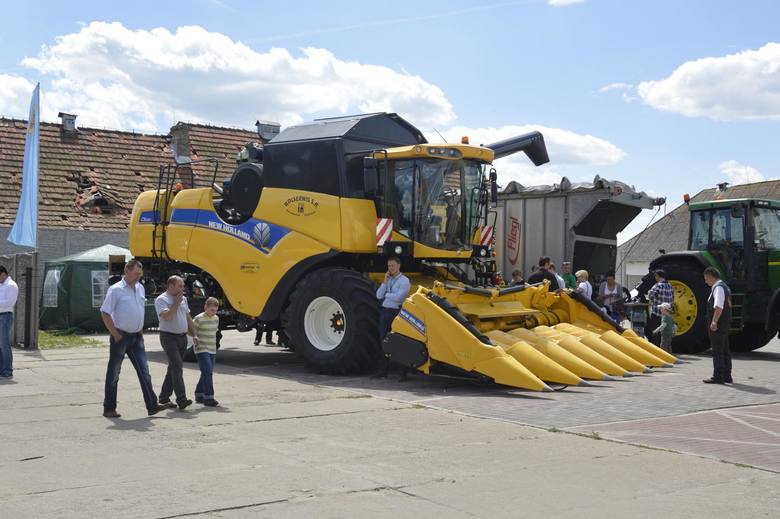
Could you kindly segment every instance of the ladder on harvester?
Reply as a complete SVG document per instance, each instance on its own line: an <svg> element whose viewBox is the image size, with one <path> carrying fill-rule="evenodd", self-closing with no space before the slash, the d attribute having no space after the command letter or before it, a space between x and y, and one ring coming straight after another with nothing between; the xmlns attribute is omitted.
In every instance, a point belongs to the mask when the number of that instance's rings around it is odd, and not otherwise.
<svg viewBox="0 0 780 519"><path fill-rule="evenodd" d="M166 243L166 232L172 214L171 205L176 193L183 188L177 180L177 176L180 166L190 167L193 189L195 186L197 177L192 169L192 165L203 163L214 163L214 171L209 185L214 188L219 167L219 161L215 158L206 158L181 164L160 165L157 188L153 208L153 222L151 251L154 267L171 260L167 252Z"/></svg>

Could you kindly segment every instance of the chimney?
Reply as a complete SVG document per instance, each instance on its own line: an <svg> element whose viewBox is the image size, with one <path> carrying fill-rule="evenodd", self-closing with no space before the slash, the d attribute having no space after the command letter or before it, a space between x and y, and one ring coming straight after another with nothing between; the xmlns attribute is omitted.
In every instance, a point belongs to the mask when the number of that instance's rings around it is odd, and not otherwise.
<svg viewBox="0 0 780 519"><path fill-rule="evenodd" d="M190 124L180 122L173 126L170 131L171 139L171 145L174 161L178 164L189 164L192 160L191 155L190 128Z"/></svg>
<svg viewBox="0 0 780 519"><path fill-rule="evenodd" d="M67 133L73 133L77 132L76 124L75 122L77 115L63 112L59 112L57 117L61 118L61 126L63 131Z"/></svg>
<svg viewBox="0 0 780 519"><path fill-rule="evenodd" d="M275 122L257 120L255 124L257 128L257 132L263 143L269 142L271 140L280 133L280 124Z"/></svg>

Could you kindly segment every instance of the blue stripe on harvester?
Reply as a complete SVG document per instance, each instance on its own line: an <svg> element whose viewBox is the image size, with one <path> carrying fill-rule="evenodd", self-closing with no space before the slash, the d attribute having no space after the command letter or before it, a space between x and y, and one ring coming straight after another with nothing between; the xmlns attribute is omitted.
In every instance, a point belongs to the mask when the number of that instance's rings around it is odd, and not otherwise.
<svg viewBox="0 0 780 519"><path fill-rule="evenodd" d="M206 210L174 208L171 215L171 223L179 225L189 225L214 231L229 235L246 243L266 254L285 236L289 233L289 229L267 222L253 218L239 225L233 225L226 223L219 218L215 212Z"/></svg>

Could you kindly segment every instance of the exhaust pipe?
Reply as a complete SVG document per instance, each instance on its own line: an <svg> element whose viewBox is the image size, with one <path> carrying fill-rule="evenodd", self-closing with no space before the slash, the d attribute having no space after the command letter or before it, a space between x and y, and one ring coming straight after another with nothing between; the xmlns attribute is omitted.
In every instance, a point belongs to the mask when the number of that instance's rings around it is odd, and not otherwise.
<svg viewBox="0 0 780 519"><path fill-rule="evenodd" d="M540 132L535 131L526 134L496 142L485 146L493 150L495 154L495 160L520 151L524 151L536 167L549 162L549 158L543 136Z"/></svg>

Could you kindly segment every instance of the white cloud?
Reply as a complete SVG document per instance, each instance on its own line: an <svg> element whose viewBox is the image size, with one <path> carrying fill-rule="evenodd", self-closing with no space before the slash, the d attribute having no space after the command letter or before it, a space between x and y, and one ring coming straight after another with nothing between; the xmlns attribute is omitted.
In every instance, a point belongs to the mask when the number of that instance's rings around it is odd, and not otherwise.
<svg viewBox="0 0 780 519"><path fill-rule="evenodd" d="M630 83L614 82L599 88L598 93L603 93L607 92L611 90L628 90L634 87Z"/></svg>
<svg viewBox="0 0 780 519"><path fill-rule="evenodd" d="M23 59L22 64L51 79L42 111L45 120L53 120L59 110L78 114L80 124L147 131L165 131L175 120L193 120L247 127L257 118L276 120L286 125L297 123L312 115L377 111L396 111L421 127L448 124L455 119L453 108L441 89L418 76L399 72L383 66L341 60L325 49L305 48L298 57L281 48L258 52L224 35L195 26L180 27L173 33L165 29L131 30L118 23L93 22L74 33L59 37L54 45L44 46L37 56ZM18 104L14 97L0 91L0 106Z"/></svg>
<svg viewBox="0 0 780 519"><path fill-rule="evenodd" d="M472 144L488 144L534 131L540 131L544 136L551 163L535 168L525 154L519 153L496 160L495 164L499 175L499 181L503 186L514 180L524 185L550 184L559 182L562 176L567 176L572 182L593 180L592 167L613 165L623 160L627 154L611 142L588 134L580 134L567 130L536 125L508 125L500 127L474 128L456 126L441 132L448 142L460 142L461 136L468 136ZM426 135L431 142L437 142L441 140L438 135Z"/></svg>
<svg viewBox="0 0 780 519"><path fill-rule="evenodd" d="M582 3L585 1L583 0L547 0L548 5L555 6L555 7L566 6Z"/></svg>
<svg viewBox="0 0 780 519"><path fill-rule="evenodd" d="M634 85L629 83L615 82L606 85L599 88L597 92L600 94L606 93L612 91L620 91L624 101L629 102L636 100L635 89Z"/></svg>
<svg viewBox="0 0 780 519"><path fill-rule="evenodd" d="M665 79L643 82L638 85L637 92L644 102L656 109L680 114L690 117L705 117L716 120L730 121L739 120L780 120L780 43L771 42L756 50L748 50L720 57L710 57L686 62L680 66Z"/></svg>
<svg viewBox="0 0 780 519"><path fill-rule="evenodd" d="M726 175L732 185L760 182L767 180L763 174L757 168L742 164L735 160L729 160L720 164L718 167L721 173Z"/></svg>
<svg viewBox="0 0 780 519"><path fill-rule="evenodd" d="M29 106L31 98L35 85L23 77L12 75L0 74L0 114L14 117L25 118L29 117Z"/></svg>

